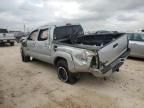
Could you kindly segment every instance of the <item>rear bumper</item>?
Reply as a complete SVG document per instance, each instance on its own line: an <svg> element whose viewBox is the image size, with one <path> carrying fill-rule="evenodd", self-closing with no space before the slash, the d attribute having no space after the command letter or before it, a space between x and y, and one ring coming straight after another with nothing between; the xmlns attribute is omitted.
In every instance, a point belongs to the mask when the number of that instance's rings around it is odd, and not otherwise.
<svg viewBox="0 0 144 108"><path fill-rule="evenodd" d="M9 39L4 39L6 40L0 40L0 43L12 43L16 40L12 39L8 40Z"/></svg>
<svg viewBox="0 0 144 108"><path fill-rule="evenodd" d="M119 70L119 69L124 63L124 62L129 55L130 53L130 49L129 49L126 51L113 62L109 65L104 67L101 69L97 69L91 68L90 71L94 76L101 77L109 76L113 73Z"/></svg>

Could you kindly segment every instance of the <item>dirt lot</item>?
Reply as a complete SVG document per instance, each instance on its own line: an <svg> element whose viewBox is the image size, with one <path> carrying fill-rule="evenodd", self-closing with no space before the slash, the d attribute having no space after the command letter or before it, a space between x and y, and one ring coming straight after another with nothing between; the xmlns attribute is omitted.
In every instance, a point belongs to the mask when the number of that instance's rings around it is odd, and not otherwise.
<svg viewBox="0 0 144 108"><path fill-rule="evenodd" d="M24 63L21 61L19 47L18 45L13 47L7 46L5 47L1 46L0 49L0 108L143 108L144 104L144 60L129 59L121 69L121 72L113 74L109 79L105 80L99 78L95 78L94 76L87 74L83 74L80 81L74 85L70 85L63 83L59 80L58 80L55 68L48 64L42 62L36 61L32 61L28 63Z"/></svg>

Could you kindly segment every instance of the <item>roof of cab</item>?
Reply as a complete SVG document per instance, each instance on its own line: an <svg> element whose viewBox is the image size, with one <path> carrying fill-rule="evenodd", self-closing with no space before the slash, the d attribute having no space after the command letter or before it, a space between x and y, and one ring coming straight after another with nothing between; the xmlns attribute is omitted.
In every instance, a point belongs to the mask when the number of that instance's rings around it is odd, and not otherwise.
<svg viewBox="0 0 144 108"><path fill-rule="evenodd" d="M49 24L43 25L37 28L38 29L40 29L50 27L56 27L67 26L76 25L80 25L82 24L78 24L66 23L60 23L56 25L52 24Z"/></svg>

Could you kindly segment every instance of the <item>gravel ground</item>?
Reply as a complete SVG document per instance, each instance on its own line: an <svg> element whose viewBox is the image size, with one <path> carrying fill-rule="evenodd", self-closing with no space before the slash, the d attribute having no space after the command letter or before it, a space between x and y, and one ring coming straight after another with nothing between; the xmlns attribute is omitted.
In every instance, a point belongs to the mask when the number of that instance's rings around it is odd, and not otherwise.
<svg viewBox="0 0 144 108"><path fill-rule="evenodd" d="M60 81L57 77L56 71L54 67L46 63L38 61L32 61L28 63L22 63L20 55L20 50L19 44L13 47L9 46L0 46L0 108L143 108L144 104L144 60L128 59L122 67L121 66L120 72L114 74L106 80L99 78L97 78L89 74L82 74L81 79L79 82L73 85L66 84Z"/></svg>

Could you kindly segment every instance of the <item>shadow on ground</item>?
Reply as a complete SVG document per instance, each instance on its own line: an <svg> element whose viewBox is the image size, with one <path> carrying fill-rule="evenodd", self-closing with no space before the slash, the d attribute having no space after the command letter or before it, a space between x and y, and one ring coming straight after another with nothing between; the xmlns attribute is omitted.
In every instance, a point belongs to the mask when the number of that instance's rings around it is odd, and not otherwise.
<svg viewBox="0 0 144 108"><path fill-rule="evenodd" d="M132 57L128 57L128 59L138 61L144 61L144 58L140 58Z"/></svg>
<svg viewBox="0 0 144 108"><path fill-rule="evenodd" d="M75 84L77 85L78 83L78 85L82 83L84 83L81 85L86 85L86 87L88 83L89 87L91 85L92 86L101 85L102 83L103 86L108 83L110 82L114 82L112 81L116 79L120 79L119 76L120 75L113 75L109 77L105 78L104 77L100 78L94 76L90 73L80 73L80 80ZM56 67L50 64L40 61L36 59L33 60L29 63L31 63L38 66L42 68L47 68L49 71L49 69L54 71L55 73L56 74L57 74L56 69Z"/></svg>

